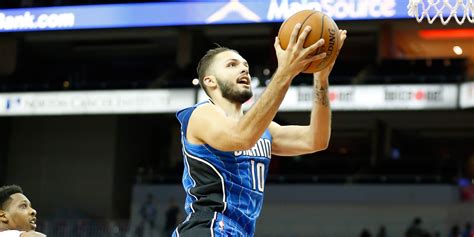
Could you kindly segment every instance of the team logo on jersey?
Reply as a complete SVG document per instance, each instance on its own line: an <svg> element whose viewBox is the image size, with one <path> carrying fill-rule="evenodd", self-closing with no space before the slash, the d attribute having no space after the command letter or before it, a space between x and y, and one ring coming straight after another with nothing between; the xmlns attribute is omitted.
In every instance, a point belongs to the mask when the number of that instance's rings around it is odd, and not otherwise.
<svg viewBox="0 0 474 237"><path fill-rule="evenodd" d="M222 232L224 229L224 225L225 227L224 223L225 222L221 220L219 223L219 228Z"/></svg>
<svg viewBox="0 0 474 237"><path fill-rule="evenodd" d="M253 147L253 148L248 150L242 151L235 151L234 154L236 156L243 156L241 155L247 156L262 157L271 158L271 143L270 139L260 138L257 142Z"/></svg>

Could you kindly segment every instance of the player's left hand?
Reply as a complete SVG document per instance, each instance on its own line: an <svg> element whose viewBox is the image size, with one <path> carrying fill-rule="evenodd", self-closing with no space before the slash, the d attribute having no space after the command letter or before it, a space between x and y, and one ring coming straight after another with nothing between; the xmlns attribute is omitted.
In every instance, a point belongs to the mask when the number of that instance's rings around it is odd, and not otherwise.
<svg viewBox="0 0 474 237"><path fill-rule="evenodd" d="M336 57L333 62L330 63L327 67L320 71L314 73L314 77L317 78L325 78L327 79L336 61L340 51L342 49L344 42L347 37L347 31L345 30L339 30L339 40L338 49L336 53L337 54Z"/></svg>

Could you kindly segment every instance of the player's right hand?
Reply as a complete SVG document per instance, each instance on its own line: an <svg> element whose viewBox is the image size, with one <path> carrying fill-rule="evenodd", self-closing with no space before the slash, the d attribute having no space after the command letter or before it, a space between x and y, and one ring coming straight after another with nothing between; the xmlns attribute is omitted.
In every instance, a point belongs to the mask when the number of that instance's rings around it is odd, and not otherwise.
<svg viewBox="0 0 474 237"><path fill-rule="evenodd" d="M324 39L319 40L311 46L305 48L303 46L307 36L311 30L311 26L306 26L302 33L298 37L298 33L300 30L302 24L298 23L294 27L290 37L288 46L285 51L281 47L278 37L276 37L274 45L277 57L278 63L278 69L283 73L288 73L291 79L292 79L306 68L308 64L312 62L326 57L326 52L314 55L318 48L324 45Z"/></svg>
<svg viewBox="0 0 474 237"><path fill-rule="evenodd" d="M347 37L347 31L345 30L339 30L339 39L338 48L336 53L336 57L327 67L320 71L314 73L314 77L316 78L323 79L328 79L329 75L333 68L340 51Z"/></svg>

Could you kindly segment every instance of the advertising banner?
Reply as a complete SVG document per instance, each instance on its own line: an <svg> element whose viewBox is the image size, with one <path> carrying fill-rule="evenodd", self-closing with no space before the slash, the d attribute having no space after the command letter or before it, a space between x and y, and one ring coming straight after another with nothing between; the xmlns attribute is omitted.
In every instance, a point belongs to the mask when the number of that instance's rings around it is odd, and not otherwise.
<svg viewBox="0 0 474 237"><path fill-rule="evenodd" d="M0 116L27 115L66 115L89 114L112 114L135 113L168 113L175 112L180 109L194 104L195 98L195 89L174 89L172 90L141 90L95 91L63 92L12 93L0 94Z"/></svg>
<svg viewBox="0 0 474 237"><path fill-rule="evenodd" d="M224 24L236 24L282 22L294 13L301 10L310 9L324 12L336 20L365 20L409 18L407 11L408 0L259 0L229 0L225 1L172 1L152 3L137 3L69 6L7 9L0 9L0 32L63 30L119 28L191 25Z"/></svg>

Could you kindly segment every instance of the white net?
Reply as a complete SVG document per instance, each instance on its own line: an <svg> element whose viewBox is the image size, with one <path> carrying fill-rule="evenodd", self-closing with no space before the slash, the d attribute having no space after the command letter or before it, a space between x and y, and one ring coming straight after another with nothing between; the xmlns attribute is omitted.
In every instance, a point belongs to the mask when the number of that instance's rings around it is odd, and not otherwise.
<svg viewBox="0 0 474 237"><path fill-rule="evenodd" d="M439 18L442 24L446 25L453 17L458 24L463 24L466 20L471 23L474 23L474 4L473 0L410 0L408 6L407 5L409 15L416 18L419 23L426 18L431 25L435 20Z"/></svg>

